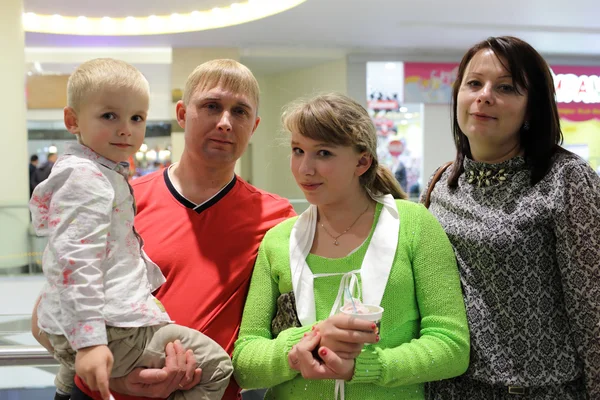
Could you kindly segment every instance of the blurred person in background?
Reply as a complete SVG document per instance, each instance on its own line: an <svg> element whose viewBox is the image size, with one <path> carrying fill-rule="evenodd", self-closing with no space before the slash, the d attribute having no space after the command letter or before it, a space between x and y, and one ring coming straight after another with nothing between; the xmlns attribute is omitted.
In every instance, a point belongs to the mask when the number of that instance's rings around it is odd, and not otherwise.
<svg viewBox="0 0 600 400"><path fill-rule="evenodd" d="M57 153L53 152L52 153L48 153L47 157L47 161L45 162L33 172L31 183L31 192L38 185L42 182L48 178L55 163L57 159Z"/></svg>
<svg viewBox="0 0 600 400"><path fill-rule="evenodd" d="M37 155L35 154L30 157L29 168L29 178L30 194L30 198L33 191L33 187L32 184L33 180L33 176L36 170L39 163L39 159Z"/></svg>

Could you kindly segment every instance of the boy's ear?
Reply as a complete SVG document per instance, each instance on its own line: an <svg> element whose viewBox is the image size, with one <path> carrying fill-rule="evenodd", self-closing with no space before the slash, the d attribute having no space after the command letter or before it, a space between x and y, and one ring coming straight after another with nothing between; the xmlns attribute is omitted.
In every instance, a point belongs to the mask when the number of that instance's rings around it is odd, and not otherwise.
<svg viewBox="0 0 600 400"><path fill-rule="evenodd" d="M77 115L74 109L70 107L65 107L64 110L64 123L66 128L70 133L75 134L79 134L80 132Z"/></svg>

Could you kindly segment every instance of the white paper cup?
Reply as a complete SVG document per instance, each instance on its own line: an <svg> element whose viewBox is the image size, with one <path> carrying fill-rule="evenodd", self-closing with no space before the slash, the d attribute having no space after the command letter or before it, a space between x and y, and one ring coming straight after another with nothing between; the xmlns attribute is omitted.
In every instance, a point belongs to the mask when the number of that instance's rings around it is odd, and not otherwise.
<svg viewBox="0 0 600 400"><path fill-rule="evenodd" d="M380 323L384 309L381 306L362 304L370 311L367 313L354 313L354 311L349 311L344 309L344 307L340 308L340 312L346 315L352 316L357 319L366 320L375 322L379 332Z"/></svg>

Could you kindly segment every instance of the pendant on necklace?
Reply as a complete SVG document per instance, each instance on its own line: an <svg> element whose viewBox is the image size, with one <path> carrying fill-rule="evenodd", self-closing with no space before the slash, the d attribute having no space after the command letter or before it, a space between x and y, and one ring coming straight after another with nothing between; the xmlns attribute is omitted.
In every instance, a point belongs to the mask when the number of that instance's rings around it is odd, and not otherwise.
<svg viewBox="0 0 600 400"><path fill-rule="evenodd" d="M334 242L334 245L338 246L339 245L339 241L338 243L337 238Z"/></svg>

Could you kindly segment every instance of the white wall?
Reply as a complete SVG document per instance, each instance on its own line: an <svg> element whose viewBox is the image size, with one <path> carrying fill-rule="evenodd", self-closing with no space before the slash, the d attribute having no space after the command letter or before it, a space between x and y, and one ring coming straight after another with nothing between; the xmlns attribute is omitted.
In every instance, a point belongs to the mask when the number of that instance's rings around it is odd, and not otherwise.
<svg viewBox="0 0 600 400"><path fill-rule="evenodd" d="M451 126L451 122L450 105L424 104L422 113L423 117L423 173L422 178L423 186L426 185L432 173L441 165L449 161L454 160L456 151L452 137Z"/></svg>
<svg viewBox="0 0 600 400"><path fill-rule="evenodd" d="M167 121L171 119L171 64L143 64L131 63L144 74L150 85L150 107L148 116L148 120L153 121ZM27 121L63 121L63 108L59 109L35 109L27 111ZM49 62L42 65L45 70L53 73L70 74L80 63L62 63L58 62Z"/></svg>

